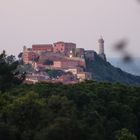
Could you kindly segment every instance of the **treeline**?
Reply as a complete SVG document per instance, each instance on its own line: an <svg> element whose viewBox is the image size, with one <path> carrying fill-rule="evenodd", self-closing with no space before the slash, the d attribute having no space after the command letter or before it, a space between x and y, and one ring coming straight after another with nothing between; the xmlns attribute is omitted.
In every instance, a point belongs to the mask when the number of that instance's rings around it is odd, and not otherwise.
<svg viewBox="0 0 140 140"><path fill-rule="evenodd" d="M24 85L20 85L4 93L0 93L0 140L133 140L140 139L140 87L131 87L119 84L103 83L99 83L92 81L88 81L86 82L72 85L54 84L46 84Z"/></svg>

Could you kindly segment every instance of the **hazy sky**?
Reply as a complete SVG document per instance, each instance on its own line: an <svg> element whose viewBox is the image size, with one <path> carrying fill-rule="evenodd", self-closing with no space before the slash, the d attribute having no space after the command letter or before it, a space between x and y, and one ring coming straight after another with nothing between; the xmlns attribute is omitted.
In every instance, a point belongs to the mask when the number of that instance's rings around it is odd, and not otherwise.
<svg viewBox="0 0 140 140"><path fill-rule="evenodd" d="M56 41L60 41L73 42L77 44L77 47L83 47L87 49L97 49L97 39L102 35L105 40L105 50L107 55L112 57L117 55L113 52L111 52L113 44L121 39L125 38L129 40L129 44L128 48L133 55L139 56L140 52L140 4L135 0L0 0L0 51L4 49L11 54L17 54L21 51L23 46L31 47L32 44L41 43L52 43Z"/></svg>

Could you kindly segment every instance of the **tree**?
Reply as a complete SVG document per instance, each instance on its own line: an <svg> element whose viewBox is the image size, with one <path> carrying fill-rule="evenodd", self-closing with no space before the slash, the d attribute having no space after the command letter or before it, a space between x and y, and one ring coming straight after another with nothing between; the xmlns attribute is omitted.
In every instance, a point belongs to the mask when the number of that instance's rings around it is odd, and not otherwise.
<svg viewBox="0 0 140 140"><path fill-rule="evenodd" d="M22 59L23 53L21 51L18 55L18 58L21 59Z"/></svg>
<svg viewBox="0 0 140 140"><path fill-rule="evenodd" d="M17 133L17 129L14 127L10 125L6 124L2 122L0 122L0 140L18 140L17 135L16 137Z"/></svg>
<svg viewBox="0 0 140 140"><path fill-rule="evenodd" d="M124 128L120 130L119 130L116 135L116 140L137 140L137 137L133 134L128 130L129 129Z"/></svg>
<svg viewBox="0 0 140 140"><path fill-rule="evenodd" d="M68 118L64 118L60 117L61 118L58 118L46 128L43 129L36 135L35 140L79 140L77 139L81 140L85 140L86 139L84 133L81 128L79 128L78 124L74 121Z"/></svg>
<svg viewBox="0 0 140 140"><path fill-rule="evenodd" d="M51 70L47 69L46 71L51 78L55 78L60 76L64 74L64 71L60 70Z"/></svg>
<svg viewBox="0 0 140 140"><path fill-rule="evenodd" d="M13 85L19 84L22 83L23 79L24 81L25 75L23 74L20 75L18 71L16 70L19 63L18 62L17 60L16 62L15 56L12 55L8 56L7 56L5 51L3 51L0 55L0 91L4 92L5 90L9 88Z"/></svg>
<svg viewBox="0 0 140 140"><path fill-rule="evenodd" d="M45 60L43 64L46 65L53 65L53 61L52 61L48 59L46 60Z"/></svg>

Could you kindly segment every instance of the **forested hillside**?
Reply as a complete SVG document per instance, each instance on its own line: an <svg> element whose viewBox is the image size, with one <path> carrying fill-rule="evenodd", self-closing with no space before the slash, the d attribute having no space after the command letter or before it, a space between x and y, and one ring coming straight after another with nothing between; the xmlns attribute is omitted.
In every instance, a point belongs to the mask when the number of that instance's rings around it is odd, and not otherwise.
<svg viewBox="0 0 140 140"><path fill-rule="evenodd" d="M72 85L54 84L46 84L24 85L19 85L11 89L4 93L0 93L0 140L133 140L140 139L140 87L131 87L119 84L119 83L114 84L108 83L99 83L92 81L88 81L86 82Z"/></svg>
<svg viewBox="0 0 140 140"><path fill-rule="evenodd" d="M136 76L129 73L125 72L119 68L115 67L108 62L104 61L95 53L94 56L95 54L95 60L86 59L86 67L87 67L86 69L87 71L92 73L92 77L94 80L101 81L117 82L133 85L140 85L140 76Z"/></svg>

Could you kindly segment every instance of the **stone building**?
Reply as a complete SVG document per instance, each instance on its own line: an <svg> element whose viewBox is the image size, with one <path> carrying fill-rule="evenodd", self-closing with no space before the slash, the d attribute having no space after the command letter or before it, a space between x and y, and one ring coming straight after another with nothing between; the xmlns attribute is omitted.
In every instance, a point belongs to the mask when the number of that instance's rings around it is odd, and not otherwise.
<svg viewBox="0 0 140 140"><path fill-rule="evenodd" d="M72 50L73 56L75 56L76 44L72 43L59 42L55 42L57 43L54 43L53 52L56 53L62 53L66 55L67 56L69 56Z"/></svg>
<svg viewBox="0 0 140 140"><path fill-rule="evenodd" d="M32 51L37 53L46 52L53 52L53 45L51 44L34 44L36 45L32 45Z"/></svg>

